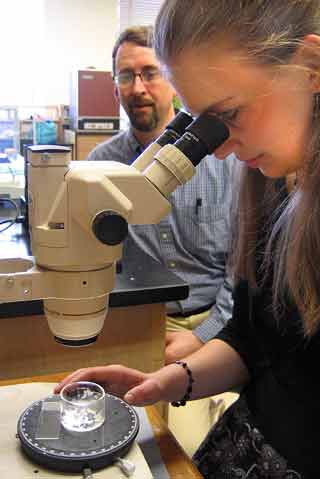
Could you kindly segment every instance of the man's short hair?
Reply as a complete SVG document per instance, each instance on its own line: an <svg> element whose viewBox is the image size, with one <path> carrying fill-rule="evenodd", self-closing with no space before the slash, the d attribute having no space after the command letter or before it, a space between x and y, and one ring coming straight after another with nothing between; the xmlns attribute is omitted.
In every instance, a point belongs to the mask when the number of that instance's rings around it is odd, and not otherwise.
<svg viewBox="0 0 320 479"><path fill-rule="evenodd" d="M126 28L125 30L121 32L113 48L112 55L112 62L113 76L117 75L115 66L116 62L116 56L119 48L124 42L128 42L133 43L139 46L153 48L153 37L154 31L153 26L149 25L145 26L134 26Z"/></svg>

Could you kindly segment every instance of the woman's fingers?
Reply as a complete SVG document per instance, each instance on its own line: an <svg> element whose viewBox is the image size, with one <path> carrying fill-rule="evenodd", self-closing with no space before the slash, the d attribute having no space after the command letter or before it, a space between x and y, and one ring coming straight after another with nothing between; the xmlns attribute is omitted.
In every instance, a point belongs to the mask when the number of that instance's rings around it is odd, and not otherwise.
<svg viewBox="0 0 320 479"><path fill-rule="evenodd" d="M56 394L60 392L63 387L70 382L83 381L91 381L102 385L107 392L111 392L120 396L123 396L128 390L137 385L145 379L147 375L136 370L119 365L113 365L111 366L105 366L82 369L80 369L72 373L65 378L55 387L54 391Z"/></svg>
<svg viewBox="0 0 320 479"><path fill-rule="evenodd" d="M80 369L75 371L69 375L64 378L54 389L55 394L59 393L64 386L69 383L79 381L89 381L96 382L102 384L102 381L99 381L98 378L103 376L104 367L97 367L93 368Z"/></svg>
<svg viewBox="0 0 320 479"><path fill-rule="evenodd" d="M132 405L141 406L149 405L161 400L161 388L159 383L151 375L119 365L96 367L78 370L69 375L55 387L54 392L59 393L64 386L69 383L79 381L91 381L102 385L106 391L123 398Z"/></svg>
<svg viewBox="0 0 320 479"><path fill-rule="evenodd" d="M144 406L152 404L161 400L161 389L159 383L154 379L149 377L145 379L142 383L134 387L127 392L124 396L124 400L133 405L138 406Z"/></svg>

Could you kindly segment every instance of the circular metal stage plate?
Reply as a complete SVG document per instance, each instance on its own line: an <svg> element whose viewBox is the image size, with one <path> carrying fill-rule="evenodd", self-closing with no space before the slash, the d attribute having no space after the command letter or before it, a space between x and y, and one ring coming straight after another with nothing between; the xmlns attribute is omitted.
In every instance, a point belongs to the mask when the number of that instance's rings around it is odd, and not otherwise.
<svg viewBox="0 0 320 479"><path fill-rule="evenodd" d="M22 448L31 460L50 469L65 472L80 472L89 467L93 470L102 468L112 463L119 457L124 456L131 446L139 430L139 419L134 409L118 397L106 393L106 421L101 427L95 430L86 432L72 432L65 429L60 422L60 399L58 395L53 395L33 403L21 414L18 423L18 436L21 442Z"/></svg>

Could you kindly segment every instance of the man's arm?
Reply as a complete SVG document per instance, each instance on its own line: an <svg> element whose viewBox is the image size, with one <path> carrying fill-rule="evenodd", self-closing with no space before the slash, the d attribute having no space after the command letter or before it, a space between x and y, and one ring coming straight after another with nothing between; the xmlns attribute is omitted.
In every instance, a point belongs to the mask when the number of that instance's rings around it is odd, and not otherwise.
<svg viewBox="0 0 320 479"><path fill-rule="evenodd" d="M88 161L114 161L123 163L127 163L128 156L130 156L130 152L127 151L126 140L125 132L121 132L114 136L110 139L99 144L89 153L86 159Z"/></svg>
<svg viewBox="0 0 320 479"><path fill-rule="evenodd" d="M108 140L100 143L96 145L94 149L90 151L86 159L86 161L106 161L109 159L108 156L108 150L109 146L105 146L109 143L110 140Z"/></svg>
<svg viewBox="0 0 320 479"><path fill-rule="evenodd" d="M228 269L227 260L228 254L226 251L221 260L216 262L216 267L224 272L224 278L218 290L214 304L207 319L202 322L199 326L192 331L182 331L171 333L168 332L166 336L166 346L165 355L166 363L168 364L196 351L213 338L220 332L231 318L233 309L233 299L232 295L233 287L233 278L231 273ZM231 155L226 161L229 167L228 176L224 177L224 181L227 181L229 186L229 196L227 200L229 205L227 216L227 229L226 234L229 236L231 244L231 226L234 220L236 200L240 176L235 156Z"/></svg>
<svg viewBox="0 0 320 479"><path fill-rule="evenodd" d="M227 323L231 319L233 306L232 294L233 282L230 276L224 278L224 280L219 290L216 298L216 302L213 306L207 319L202 322L199 326L192 331L166 332L165 364L171 363L196 351L201 348L203 344L214 338Z"/></svg>
<svg viewBox="0 0 320 479"><path fill-rule="evenodd" d="M216 336L232 317L233 301L232 297L233 281L230 275L225 277L216 297L216 302L213 306L207 319L204 321L196 328L192 332L203 344Z"/></svg>

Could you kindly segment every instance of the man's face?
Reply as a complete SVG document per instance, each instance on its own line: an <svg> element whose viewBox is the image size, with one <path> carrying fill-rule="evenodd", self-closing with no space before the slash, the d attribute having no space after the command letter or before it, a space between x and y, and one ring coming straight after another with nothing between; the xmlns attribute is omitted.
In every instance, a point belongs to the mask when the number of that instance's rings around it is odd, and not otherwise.
<svg viewBox="0 0 320 479"><path fill-rule="evenodd" d="M174 112L172 103L175 92L172 86L160 75L150 75L150 81L144 81L140 76L136 75L131 83L123 84L118 84L116 90L121 104L125 110L130 120L132 127L140 131L150 132L160 126L164 125L171 120ZM119 47L116 57L115 65L116 75L123 73L130 72L137 74L143 72L153 72L160 71L160 66L155 56L154 51L150 48L139 46L129 42L125 42Z"/></svg>

